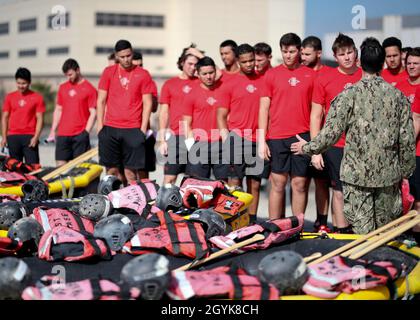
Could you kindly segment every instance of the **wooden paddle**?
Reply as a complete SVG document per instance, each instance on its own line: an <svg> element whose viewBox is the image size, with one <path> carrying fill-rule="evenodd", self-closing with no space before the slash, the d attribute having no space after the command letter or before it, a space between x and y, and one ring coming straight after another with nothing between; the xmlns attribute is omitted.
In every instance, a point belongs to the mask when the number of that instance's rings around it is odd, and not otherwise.
<svg viewBox="0 0 420 320"><path fill-rule="evenodd" d="M55 177L68 171L74 167L94 157L98 154L98 147L96 147L86 152L62 166L58 168L46 175L41 178L45 181L47 181Z"/></svg>
<svg viewBox="0 0 420 320"><path fill-rule="evenodd" d="M389 229L413 218L418 215L416 211L413 210L405 215L367 234L333 251L315 260L307 265L311 265L319 263L327 260L335 256L339 255L348 250L359 245L369 239Z"/></svg>
<svg viewBox="0 0 420 320"><path fill-rule="evenodd" d="M383 235L378 239L362 250L355 253L349 256L350 259L357 259L363 256L373 250L387 243L393 239L400 235L404 232L412 228L418 224L420 223L420 216L416 217L410 221L388 232Z"/></svg>
<svg viewBox="0 0 420 320"><path fill-rule="evenodd" d="M39 168L39 169L32 171L27 174L31 175L35 175L43 171L45 169L43 168Z"/></svg>
<svg viewBox="0 0 420 320"><path fill-rule="evenodd" d="M404 225L413 220L406 220L394 228L391 228L383 233L377 235L367 240L366 242L359 245L341 254L342 257L348 257L352 255L354 253L363 250L363 249L368 247L374 243L375 242L381 239L385 236L391 232Z"/></svg>
<svg viewBox="0 0 420 320"><path fill-rule="evenodd" d="M189 263L174 270L177 271L184 271L189 269L190 267L197 266L201 265L215 259L233 251L240 248L258 241L264 240L265 236L261 234L257 234L252 237L248 239L235 244L227 248L220 250L201 260L194 262Z"/></svg>
<svg viewBox="0 0 420 320"><path fill-rule="evenodd" d="M313 260L321 257L323 255L319 252L316 252L311 255L302 259L305 261L303 262L308 263Z"/></svg>

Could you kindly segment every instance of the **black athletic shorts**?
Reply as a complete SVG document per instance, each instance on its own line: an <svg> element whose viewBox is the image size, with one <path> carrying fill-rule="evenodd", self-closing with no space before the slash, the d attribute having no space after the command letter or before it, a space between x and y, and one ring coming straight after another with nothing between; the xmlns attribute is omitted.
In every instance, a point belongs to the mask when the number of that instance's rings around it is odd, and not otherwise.
<svg viewBox="0 0 420 320"><path fill-rule="evenodd" d="M173 135L167 140L168 148L168 155L165 159L164 166L164 175L170 175L175 176L182 173L185 173L188 160L188 152L185 143L185 137L178 135Z"/></svg>
<svg viewBox="0 0 420 320"><path fill-rule="evenodd" d="M294 155L290 149L293 142L298 142L297 138L294 136L289 138L283 139L276 139L268 140L267 143L269 147L271 155L270 163L271 165L271 172L279 174L287 173L293 176L308 177L309 175L309 169L311 157L307 155ZM300 136L307 141L309 141L310 137L309 133L299 133Z"/></svg>
<svg viewBox="0 0 420 320"><path fill-rule="evenodd" d="M188 162L186 170L186 173L191 176L201 178L210 178L211 174L211 169L213 169L214 177L219 180L227 180L230 172L230 164L223 159L223 150L221 141L215 142L204 142L196 141L188 153Z"/></svg>
<svg viewBox="0 0 420 320"><path fill-rule="evenodd" d="M98 135L99 156L100 164L108 168L124 166L122 167L133 170L145 170L145 134L138 128L116 128L108 126L104 126L101 130Z"/></svg>
<svg viewBox="0 0 420 320"><path fill-rule="evenodd" d="M258 156L257 149L257 143L247 140L233 132L231 132L226 140L223 144L223 155L226 163L230 163L230 172L229 177L241 180L246 176L252 179L259 180L263 177L265 161Z"/></svg>
<svg viewBox="0 0 420 320"><path fill-rule="evenodd" d="M418 156L416 156L416 168L413 174L409 179L410 187L410 193L414 196L415 200L416 201L420 201L420 157Z"/></svg>
<svg viewBox="0 0 420 320"><path fill-rule="evenodd" d="M312 164L310 164L309 171L309 177L316 179L327 180L329 181L330 180L326 163L326 158L324 154L323 156L324 162L324 166L323 170L319 170L315 168Z"/></svg>
<svg viewBox="0 0 420 320"><path fill-rule="evenodd" d="M56 160L65 161L69 161L75 158L89 150L91 148L90 144L90 140L89 133L85 130L78 135L72 136L57 136L56 142L55 157Z"/></svg>
<svg viewBox="0 0 420 320"><path fill-rule="evenodd" d="M269 160L264 160L264 170L262 176L263 179L269 179L269 178L271 171L271 164Z"/></svg>
<svg viewBox="0 0 420 320"><path fill-rule="evenodd" d="M343 148L337 147L330 147L325 153L325 158L327 165L327 169L329 177L330 177L331 183L332 188L337 191L343 191L342 182L340 179L340 168L343 156L344 150Z"/></svg>
<svg viewBox="0 0 420 320"><path fill-rule="evenodd" d="M156 155L154 147L155 147L156 139L153 134L147 138L145 142L146 157L145 160L145 171L150 172L152 172L156 170Z"/></svg>
<svg viewBox="0 0 420 320"><path fill-rule="evenodd" d="M23 161L28 164L40 164L39 152L39 148L38 144L34 147L29 147L30 141L33 137L33 135L7 135L7 143L9 150L10 156L20 161Z"/></svg>

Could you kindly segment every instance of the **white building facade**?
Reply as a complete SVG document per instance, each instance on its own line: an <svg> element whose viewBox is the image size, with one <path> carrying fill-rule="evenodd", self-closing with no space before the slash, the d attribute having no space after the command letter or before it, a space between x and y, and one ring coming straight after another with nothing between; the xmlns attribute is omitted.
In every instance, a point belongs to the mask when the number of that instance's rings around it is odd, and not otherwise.
<svg viewBox="0 0 420 320"><path fill-rule="evenodd" d="M366 29L362 30L342 30L341 32L347 35L353 39L358 49L359 49L361 44L366 37L376 37L381 43L385 38L393 36L398 38L402 41L403 47L415 47L420 46L420 15L403 16L393 15L389 15L381 18L371 19L367 19L366 24ZM323 55L326 59L334 60L333 53L331 49L333 43L338 34L339 33L328 33L324 35L323 46L324 48Z"/></svg>
<svg viewBox="0 0 420 320"><path fill-rule="evenodd" d="M178 73L176 62L183 48L193 42L208 55L214 58L217 64L221 65L218 49L221 42L227 39L234 39L238 44L246 42L253 44L262 41L269 43L273 48L275 62L279 60L280 54L278 43L282 33L293 32L304 36L304 0L211 0L127 0L123 1L107 0L0 0L0 82L10 81L18 67L23 66L30 69L34 78L64 80L61 71L62 64L70 56L79 62L83 75L97 80L107 63L107 55L112 51L116 41L120 39L128 39L143 55L144 65L156 79L165 79Z"/></svg>

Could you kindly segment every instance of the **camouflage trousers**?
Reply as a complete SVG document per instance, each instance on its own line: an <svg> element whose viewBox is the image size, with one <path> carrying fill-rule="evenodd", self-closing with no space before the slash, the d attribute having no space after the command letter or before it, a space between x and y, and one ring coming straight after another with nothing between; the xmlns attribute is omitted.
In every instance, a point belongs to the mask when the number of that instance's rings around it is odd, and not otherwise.
<svg viewBox="0 0 420 320"><path fill-rule="evenodd" d="M366 234L394 220L400 216L402 212L402 203L400 189L397 184L389 187L375 188L362 187L349 184L343 182L344 210L344 214L347 220L352 226L354 232L358 234Z"/></svg>

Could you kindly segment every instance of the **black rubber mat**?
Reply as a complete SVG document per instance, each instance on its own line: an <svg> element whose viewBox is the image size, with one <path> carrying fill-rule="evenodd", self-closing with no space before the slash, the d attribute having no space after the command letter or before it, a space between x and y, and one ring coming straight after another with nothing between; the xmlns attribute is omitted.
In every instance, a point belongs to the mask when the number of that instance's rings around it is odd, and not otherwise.
<svg viewBox="0 0 420 320"><path fill-rule="evenodd" d="M34 281L45 275L57 274L59 272L65 272L66 282L71 282L89 278L103 277L115 281L119 281L121 268L129 261L135 257L127 254L118 254L108 261L76 262L56 262L52 263L41 260L36 257L27 257L23 258L31 270ZM349 241L327 239L309 239L305 240L290 241L265 250L260 250L247 252L240 255L228 255L202 266L198 269L207 269L230 264L246 269L250 274L256 274L257 267L262 258L271 253L281 250L293 250L305 257L317 252L326 253L330 252L340 247L349 242ZM418 258L391 247L380 247L363 257L363 259L380 260L392 259L405 264L410 272L418 262ZM170 269L174 269L192 261L188 259L170 256L167 256L170 263Z"/></svg>

